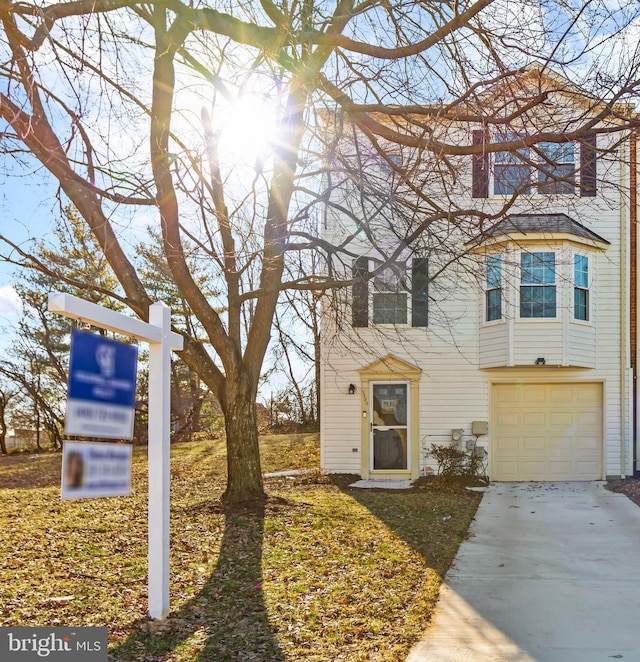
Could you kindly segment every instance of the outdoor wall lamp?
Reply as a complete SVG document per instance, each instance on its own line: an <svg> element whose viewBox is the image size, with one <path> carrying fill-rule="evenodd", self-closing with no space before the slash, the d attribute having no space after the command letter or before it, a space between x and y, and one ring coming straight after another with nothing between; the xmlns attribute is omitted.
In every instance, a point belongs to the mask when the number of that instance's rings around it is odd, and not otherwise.
<svg viewBox="0 0 640 662"><path fill-rule="evenodd" d="M352 383L350 383L348 389L348 393L351 395L355 394L356 388L356 386Z"/></svg>
<svg viewBox="0 0 640 662"><path fill-rule="evenodd" d="M545 365L546 362L544 357L540 357L535 359L535 365Z"/></svg>

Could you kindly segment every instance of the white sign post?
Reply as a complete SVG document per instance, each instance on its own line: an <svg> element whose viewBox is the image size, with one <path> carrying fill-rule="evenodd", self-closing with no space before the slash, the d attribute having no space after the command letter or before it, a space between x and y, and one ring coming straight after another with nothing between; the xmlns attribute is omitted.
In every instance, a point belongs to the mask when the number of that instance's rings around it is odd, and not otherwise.
<svg viewBox="0 0 640 662"><path fill-rule="evenodd" d="M170 476L170 350L181 350L183 346L183 337L170 330L170 310L164 303L158 302L149 307L149 324L67 294L50 293L48 303L48 310L75 319L149 343L149 395L148 428L149 434L148 451L149 491L148 516L148 602L149 616L153 619L163 619L169 614L169 510Z"/></svg>

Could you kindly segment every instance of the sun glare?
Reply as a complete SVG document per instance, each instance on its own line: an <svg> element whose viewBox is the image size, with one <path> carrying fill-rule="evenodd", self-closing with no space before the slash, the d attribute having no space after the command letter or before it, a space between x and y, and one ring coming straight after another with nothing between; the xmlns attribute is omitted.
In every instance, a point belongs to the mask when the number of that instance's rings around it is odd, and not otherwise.
<svg viewBox="0 0 640 662"><path fill-rule="evenodd" d="M220 124L221 135L220 146L220 154L223 159L230 159L252 166L258 161L263 162L268 159L276 138L277 124L275 109L267 103L263 102L259 97L247 96L236 101L225 111Z"/></svg>

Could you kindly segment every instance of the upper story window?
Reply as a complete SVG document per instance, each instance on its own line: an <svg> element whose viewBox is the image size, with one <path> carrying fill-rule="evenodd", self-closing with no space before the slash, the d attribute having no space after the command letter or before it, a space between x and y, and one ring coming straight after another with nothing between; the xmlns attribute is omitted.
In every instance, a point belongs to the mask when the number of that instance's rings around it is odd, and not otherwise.
<svg viewBox="0 0 640 662"><path fill-rule="evenodd" d="M423 258L414 258L406 262L397 262L386 264L374 258L363 256L355 260L353 266L354 283L352 289L352 321L354 327L365 327L371 325L409 325L416 327L427 326L428 320L428 269L427 260Z"/></svg>
<svg viewBox="0 0 640 662"><path fill-rule="evenodd" d="M575 190L575 164L574 153L575 149L573 143L556 143L542 142L537 147L540 165L538 172L539 193L552 195L559 194L573 194Z"/></svg>
<svg viewBox="0 0 640 662"><path fill-rule="evenodd" d="M582 255L574 255L574 317L576 320L589 321L589 257Z"/></svg>
<svg viewBox="0 0 640 662"><path fill-rule="evenodd" d="M556 275L555 252L527 252L521 254L520 314L520 318L551 318L556 317Z"/></svg>
<svg viewBox="0 0 640 662"><path fill-rule="evenodd" d="M477 198L489 197L491 191L491 195L512 195L518 193L536 193L540 195L566 195L579 193L582 197L592 197L596 195L596 136L588 136L576 143L572 142L555 143L549 142L542 142L533 146L494 152L483 151L472 156L472 197ZM473 145L480 147L489 143L510 142L518 140L518 134L510 132L490 137L487 130L473 130Z"/></svg>
<svg viewBox="0 0 640 662"><path fill-rule="evenodd" d="M502 256L496 255L486 257L486 321L495 321L502 319Z"/></svg>
<svg viewBox="0 0 640 662"><path fill-rule="evenodd" d="M494 181L494 194L499 195L507 194L511 195L517 192L526 193L530 192L531 176L530 153L529 148L522 148L515 151L500 151L495 153L493 173ZM502 136L496 136L496 142L504 142L517 140L519 136L509 133Z"/></svg>

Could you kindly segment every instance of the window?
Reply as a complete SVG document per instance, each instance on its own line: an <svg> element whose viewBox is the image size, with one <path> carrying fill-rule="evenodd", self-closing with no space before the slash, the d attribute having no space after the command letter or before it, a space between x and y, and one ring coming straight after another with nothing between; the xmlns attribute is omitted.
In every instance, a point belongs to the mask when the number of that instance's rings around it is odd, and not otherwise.
<svg viewBox="0 0 640 662"><path fill-rule="evenodd" d="M492 155L483 148L490 142L496 143L517 140L518 134L511 132L491 137L486 129L472 131L472 145L480 150L472 156L472 198L485 198L490 196L490 164L493 163L493 195L508 195L531 192L531 184L536 183L535 192L543 195L574 194L578 188L580 196L596 197L597 179L597 153L596 136L587 136L575 144L571 142L561 143L542 142L530 149L525 147L516 150L496 152ZM534 163L539 165L533 178ZM579 167L576 171L576 165L579 161Z"/></svg>
<svg viewBox="0 0 640 662"><path fill-rule="evenodd" d="M550 318L556 316L555 256L554 252L534 252L521 254L520 318Z"/></svg>
<svg viewBox="0 0 640 662"><path fill-rule="evenodd" d="M406 273L406 264L396 263L383 267L381 262L373 259L373 266L374 270L382 269L373 277L372 316L372 324L407 324L407 298L408 289L405 281Z"/></svg>
<svg viewBox="0 0 640 662"><path fill-rule="evenodd" d="M486 321L493 321L502 319L502 256L489 256L486 260Z"/></svg>
<svg viewBox="0 0 640 662"><path fill-rule="evenodd" d="M558 143L542 142L537 147L540 164L538 175L539 193L544 194L572 194L575 190L575 172L574 147L573 143Z"/></svg>
<svg viewBox="0 0 640 662"><path fill-rule="evenodd" d="M531 166L526 162L529 158L529 148L522 148L515 151L501 151L495 153L494 174L494 194L499 195L504 194L511 195L515 193L526 193L530 192L531 174ZM496 136L496 142L505 142L519 140L516 134L509 133L502 136Z"/></svg>
<svg viewBox="0 0 640 662"><path fill-rule="evenodd" d="M382 267L382 261L363 256L354 260L353 271L354 283L352 289L352 321L354 327L367 327L369 323L405 325L409 323L409 316L413 327L428 326L428 261L423 258L412 258L410 272L406 262L396 262ZM381 270L372 277L369 272Z"/></svg>
<svg viewBox="0 0 640 662"><path fill-rule="evenodd" d="M581 255L574 255L574 317L576 320L589 321L589 301L588 278L588 257Z"/></svg>

